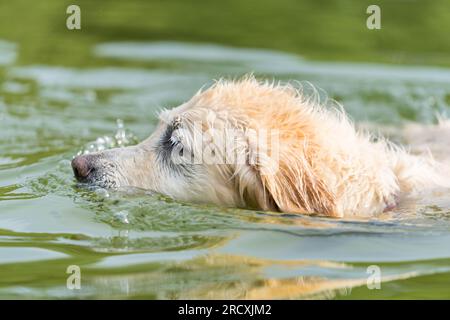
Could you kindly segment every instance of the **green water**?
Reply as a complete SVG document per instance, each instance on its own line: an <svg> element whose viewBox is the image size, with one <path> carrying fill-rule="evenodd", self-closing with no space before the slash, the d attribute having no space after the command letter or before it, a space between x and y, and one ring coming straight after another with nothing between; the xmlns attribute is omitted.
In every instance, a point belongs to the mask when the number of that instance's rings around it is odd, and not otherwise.
<svg viewBox="0 0 450 320"><path fill-rule="evenodd" d="M450 193L426 199L412 211L388 220L346 221L194 205L175 201L144 190L88 190L77 187L69 162L80 151L133 143L148 136L156 125L156 112L163 107L173 107L186 100L203 85L220 76L237 76L253 71L257 76L286 80L309 81L342 103L357 123L368 122L374 127L399 127L407 121L432 124L436 113L450 112L450 44L446 32L448 8L442 0L426 5L421 2L407 13L401 0L389 5L383 33L373 35L359 24L359 12L364 13L364 4L328 5L321 1L306 1L296 5L291 1L259 7L255 1L239 7L237 2L230 2L230 8L215 7L205 2L175 1L171 5L160 2L112 1L109 6L80 1L84 22L82 31L65 30L65 1L5 3L0 3L0 267L0 298L145 298L156 299L197 298L296 298L379 299L450 298ZM366 285L369 265L378 265L382 273L381 290L369 290ZM81 290L69 290L66 284L70 264L81 268ZM423 28L408 25L409 18L416 14ZM123 120L124 128L117 128L117 119ZM319 18L333 26L320 25ZM311 23L308 33L300 30Z"/></svg>

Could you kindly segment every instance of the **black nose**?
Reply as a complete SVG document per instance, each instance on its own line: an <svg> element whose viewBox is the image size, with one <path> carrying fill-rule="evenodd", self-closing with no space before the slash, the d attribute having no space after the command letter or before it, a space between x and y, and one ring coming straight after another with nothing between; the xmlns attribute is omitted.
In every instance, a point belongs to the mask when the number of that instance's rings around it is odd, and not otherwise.
<svg viewBox="0 0 450 320"><path fill-rule="evenodd" d="M93 170L92 161L90 161L88 157L84 155L82 155L74 158L71 163L75 177L81 182L85 182L87 179L89 175Z"/></svg>

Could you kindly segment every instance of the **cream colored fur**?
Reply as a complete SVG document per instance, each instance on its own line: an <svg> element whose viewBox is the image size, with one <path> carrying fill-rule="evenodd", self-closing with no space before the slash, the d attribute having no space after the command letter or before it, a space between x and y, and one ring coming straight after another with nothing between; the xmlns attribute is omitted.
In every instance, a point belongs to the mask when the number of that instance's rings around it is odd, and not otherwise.
<svg viewBox="0 0 450 320"><path fill-rule="evenodd" d="M274 174L264 174L264 167L256 165L251 167L227 167L229 177L233 176L241 197L241 203L245 205L249 203L263 209L295 213L318 213L336 217L351 216L369 216L381 213L389 206L395 205L402 193L411 193L421 189L441 186L448 187L450 180L439 172L439 165L430 158L413 156L402 149L384 140L372 142L368 134L357 132L342 110L325 108L290 85L277 85L267 82L261 83L250 77L236 82L219 81L211 88L198 94L189 101L184 116L188 119L192 113L203 109L204 115L212 112L230 117L223 121L231 122L238 126L257 130L261 128L278 130L280 142L279 157L279 170ZM213 173L224 169L216 166L210 169ZM252 153L251 149L242 152Z"/></svg>
<svg viewBox="0 0 450 320"><path fill-rule="evenodd" d="M207 90L198 92L191 100L176 108L162 112L160 125L153 135L135 148L150 153L144 158L134 158L134 164L120 165L120 183L151 189L185 201L214 203L225 206L249 207L258 209L303 214L319 214L336 217L373 216L395 208L404 196L426 189L450 187L448 168L425 155L414 155L380 137L375 143L369 134L357 131L340 107L331 108L319 104L314 96L307 95L290 84L278 84L257 81L252 76L236 81L220 80ZM237 143L233 150L248 161L241 163L210 164L202 162L193 166L189 180L173 175L157 161L157 144L167 124L173 123L175 118L180 125L171 138L182 143L193 154L202 153L204 146L193 140L196 130L207 136L211 146L222 144L230 137L222 133L229 129L238 130ZM250 132L263 129L277 134L278 143L263 150L257 149L258 137ZM450 133L443 123L439 132ZM194 125L201 122L201 128Z"/></svg>

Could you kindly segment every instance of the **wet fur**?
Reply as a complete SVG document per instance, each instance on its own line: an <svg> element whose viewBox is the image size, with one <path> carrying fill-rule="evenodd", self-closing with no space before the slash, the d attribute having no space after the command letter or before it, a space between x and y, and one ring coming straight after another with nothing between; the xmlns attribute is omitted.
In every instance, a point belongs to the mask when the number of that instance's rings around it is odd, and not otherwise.
<svg viewBox="0 0 450 320"><path fill-rule="evenodd" d="M315 95L306 94L295 85L256 81L252 76L235 81L220 80L206 90L200 91L187 102L176 108L160 113L161 122L153 135L137 146L95 154L101 164L98 171L114 169L113 187L128 185L154 190L184 201L213 203L224 206L243 207L302 214L320 214L332 217L373 216L395 208L404 194L411 194L426 189L450 187L450 175L447 167L426 154L413 155L383 138L374 139L367 133L356 130L339 105L333 107L321 105ZM257 159L254 163L214 164L188 164L183 167L173 164L164 154L165 143L182 143L189 152L202 152L192 139L197 121L202 121L202 134L208 133L210 129L230 128L240 130L236 152L247 159ZM278 131L277 170L273 170L272 150L268 149L263 152L256 148L258 138L248 133L250 129L257 130L261 128ZM441 125L431 130L433 139L439 139L439 134L449 139L450 127L447 121L442 120ZM209 138L213 144L222 143L228 137L212 132ZM180 130L167 130L176 120ZM409 136L415 137L412 128Z"/></svg>

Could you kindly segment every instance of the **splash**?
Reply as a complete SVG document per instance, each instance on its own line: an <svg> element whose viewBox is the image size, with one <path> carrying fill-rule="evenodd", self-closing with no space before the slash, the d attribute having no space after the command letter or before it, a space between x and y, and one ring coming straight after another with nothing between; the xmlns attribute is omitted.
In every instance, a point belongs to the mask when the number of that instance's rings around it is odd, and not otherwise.
<svg viewBox="0 0 450 320"><path fill-rule="evenodd" d="M136 135L124 127L124 123L121 119L117 119L117 129L116 133L112 136L106 136L98 137L95 141L88 144L79 151L76 155L81 155L88 154L114 148L121 147L125 147L131 145L138 144L139 140Z"/></svg>

